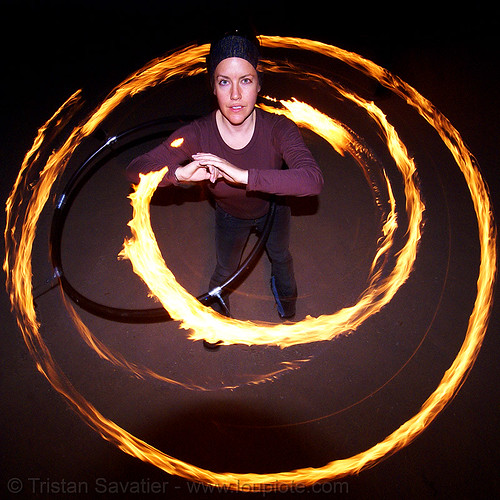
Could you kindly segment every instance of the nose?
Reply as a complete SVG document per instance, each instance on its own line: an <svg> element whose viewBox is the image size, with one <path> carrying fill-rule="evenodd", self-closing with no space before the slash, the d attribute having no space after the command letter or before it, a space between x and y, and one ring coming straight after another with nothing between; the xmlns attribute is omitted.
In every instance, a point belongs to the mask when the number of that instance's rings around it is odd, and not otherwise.
<svg viewBox="0 0 500 500"><path fill-rule="evenodd" d="M241 92L240 88L238 84L233 84L231 90L231 100L239 100L241 97Z"/></svg>

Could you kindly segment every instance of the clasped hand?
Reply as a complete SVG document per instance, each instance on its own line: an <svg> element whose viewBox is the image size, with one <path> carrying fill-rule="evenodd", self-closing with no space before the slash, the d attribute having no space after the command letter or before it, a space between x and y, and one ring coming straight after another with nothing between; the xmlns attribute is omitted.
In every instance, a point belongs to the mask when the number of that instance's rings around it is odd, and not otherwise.
<svg viewBox="0 0 500 500"><path fill-rule="evenodd" d="M248 182L248 171L237 167L225 160L215 155L208 153L198 153L192 156L193 161L182 167L178 167L175 173L177 179L181 182L198 182L208 180L213 184L219 179L223 179L229 183L246 185Z"/></svg>

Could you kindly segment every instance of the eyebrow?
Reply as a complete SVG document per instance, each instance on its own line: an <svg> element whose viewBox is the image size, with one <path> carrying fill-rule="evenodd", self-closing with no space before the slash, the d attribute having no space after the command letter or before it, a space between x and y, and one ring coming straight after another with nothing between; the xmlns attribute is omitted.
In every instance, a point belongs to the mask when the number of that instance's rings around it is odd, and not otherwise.
<svg viewBox="0 0 500 500"><path fill-rule="evenodd" d="M231 77L223 75L218 74L217 76L216 74L216 78L220 78L229 79L230 81ZM253 74L249 73L250 74L246 74L239 77L237 78L243 78L255 76Z"/></svg>

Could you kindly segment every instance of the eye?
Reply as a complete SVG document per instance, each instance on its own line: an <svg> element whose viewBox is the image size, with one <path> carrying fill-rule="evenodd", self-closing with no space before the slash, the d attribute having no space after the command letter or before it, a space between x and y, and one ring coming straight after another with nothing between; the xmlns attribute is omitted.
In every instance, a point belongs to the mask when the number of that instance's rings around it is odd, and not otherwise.
<svg viewBox="0 0 500 500"><path fill-rule="evenodd" d="M248 77L246 77L241 80L242 85L243 84L250 84L252 83L252 79Z"/></svg>
<svg viewBox="0 0 500 500"><path fill-rule="evenodd" d="M224 79L220 79L219 81L219 85L221 86L225 86L229 84L228 80Z"/></svg>

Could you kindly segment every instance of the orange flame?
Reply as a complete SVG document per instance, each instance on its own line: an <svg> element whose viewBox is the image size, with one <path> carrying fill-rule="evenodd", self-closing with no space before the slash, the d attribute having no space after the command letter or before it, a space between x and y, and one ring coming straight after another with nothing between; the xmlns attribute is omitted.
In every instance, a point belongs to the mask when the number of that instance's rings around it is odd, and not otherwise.
<svg viewBox="0 0 500 500"><path fill-rule="evenodd" d="M409 220L408 242L399 254L395 268L389 277L378 283L374 279L356 305L343 309L332 315L325 315L318 318L308 317L299 323L270 325L237 320L223 317L201 304L180 285L164 263L150 224L148 205L156 187L165 174L169 167L142 177L135 193L130 196L134 210L134 219L129 223L134 237L125 242L121 256L131 259L134 270L146 283L151 291L168 311L173 319L181 321L181 327L192 330L189 338L193 340L206 339L211 342L220 341L224 344L272 344L284 347L317 341L330 340L339 335L354 331L361 323L388 303L410 274L416 255L424 206L414 183L415 169L395 131L387 122L382 114L371 108L369 104L358 98L358 104L366 106L368 110L380 123L386 135L390 150L404 175L406 189ZM284 114L321 135L338 151L343 152L352 145L353 138L346 129L322 113L306 104L295 101L280 101L287 108L281 111L265 105L266 110ZM397 228L395 202L389 184L388 188L392 210L384 224L384 235L372 266L373 270L378 260L391 246L394 233Z"/></svg>
<svg viewBox="0 0 500 500"><path fill-rule="evenodd" d="M255 474L217 473L191 465L168 455L133 436L100 413L76 391L54 361L39 332L39 325L33 303L31 279L31 253L37 223L53 184L82 139L88 136L124 99L170 78L201 73L208 46L190 47L153 62L119 85L86 122L74 129L62 147L51 155L32 191L22 221L16 212L21 209L27 171L35 164L48 127L53 126L77 99L77 93L69 99L39 133L32 148L27 154L7 204L7 223L5 231L6 255L4 266L7 276L6 284L21 332L38 369L49 381L75 408L86 422L105 438L127 453L173 474L192 480L237 490L251 486L253 491L270 491L278 485L310 485L316 482L343 477L374 465L385 456L405 446L421 433L458 391L478 355L487 327L493 299L493 287L496 275L496 232L488 191L473 157L464 144L458 132L440 112L414 89L379 66L355 54L323 43L291 37L261 36L263 46L313 51L341 61L374 78L414 107L438 132L455 159L468 184L477 217L481 258L477 284L477 295L461 349L436 389L423 404L419 412L379 443L349 458L332 461L319 468L307 468L272 474ZM337 89L367 112L382 130L390 150L404 178L409 223L407 240L388 279L376 284L375 273L367 290L356 306L338 312L334 317L307 318L309 332L315 330L315 340L332 339L339 330L350 331L357 327L366 309L375 312L392 298L411 270L420 235L421 217L424 208L414 183L415 167L394 129L375 105L343 90ZM269 327L225 320L197 304L192 304L193 298L178 286L159 256L153 234L149 230L148 198L159 181L159 174L143 177L133 196L135 238L146 245L148 254L160 258L154 265L161 275L172 280L168 285L173 293L161 299L169 310L182 320L185 328L196 328L191 338L201 338L208 323L209 339L219 339L222 334L226 342L266 343L270 340L283 346L296 344L303 324ZM375 264L391 241L390 236L396 224L395 211L391 210L384 226L384 238L374 259ZM136 268L143 268L138 257L127 253L137 243L127 242L124 249ZM348 150L348 146L337 138L331 141L342 151ZM152 282L151 289L161 297L164 291ZM392 209L395 202L388 183ZM145 273L144 278L149 284L151 278Z"/></svg>
<svg viewBox="0 0 500 500"><path fill-rule="evenodd" d="M170 146L176 148L180 147L183 143L184 142L184 138L181 137L176 139L171 142Z"/></svg>

